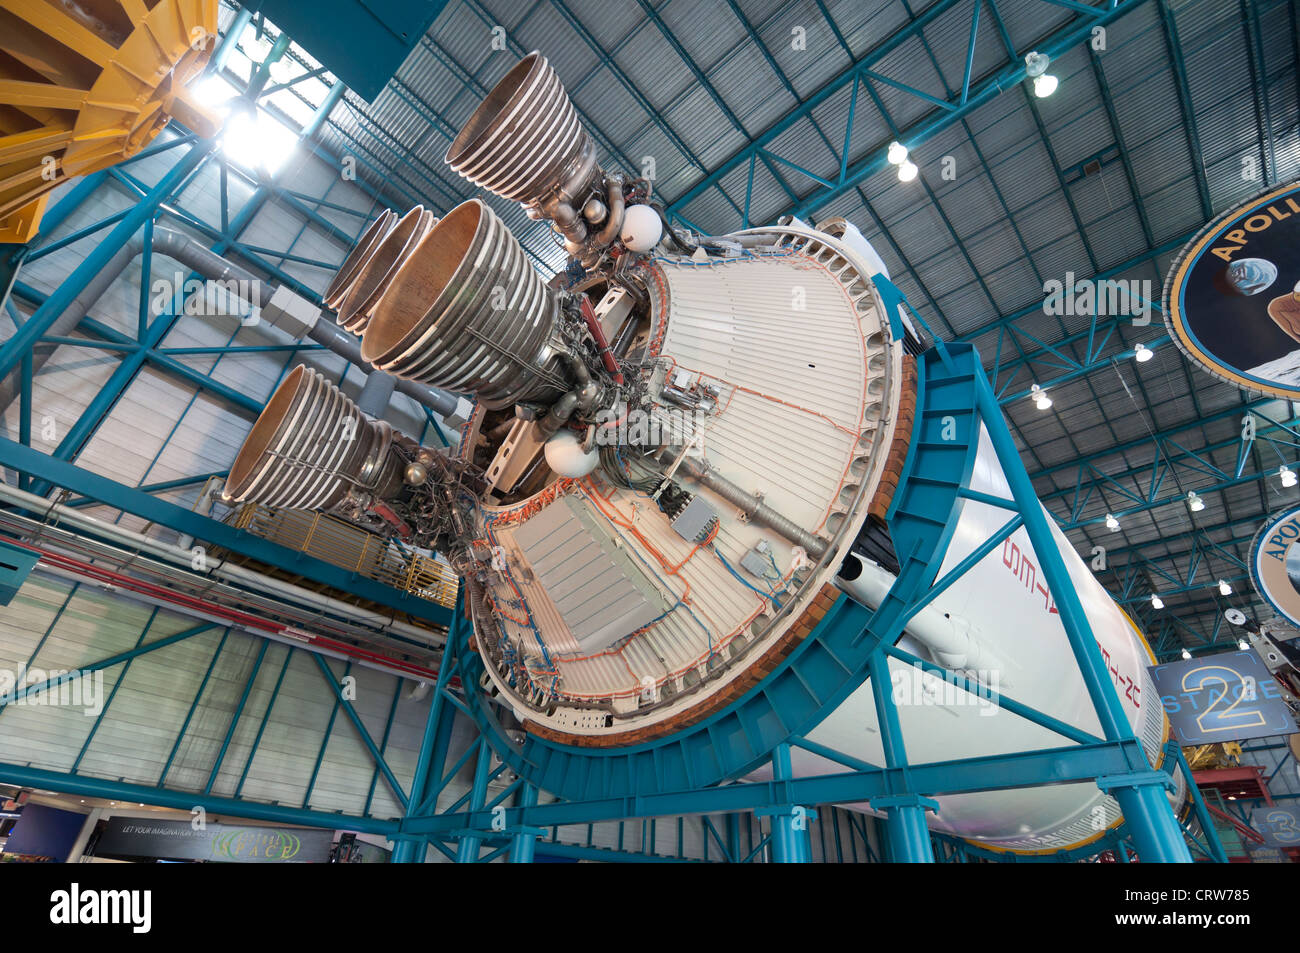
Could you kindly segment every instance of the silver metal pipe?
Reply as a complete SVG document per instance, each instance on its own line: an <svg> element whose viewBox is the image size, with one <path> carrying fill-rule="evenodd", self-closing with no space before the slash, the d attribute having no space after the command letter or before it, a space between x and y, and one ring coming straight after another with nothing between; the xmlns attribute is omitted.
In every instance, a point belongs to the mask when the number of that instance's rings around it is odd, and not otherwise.
<svg viewBox="0 0 1300 953"><path fill-rule="evenodd" d="M747 491L718 474L706 460L684 456L684 450L674 453L670 448L660 459L668 468L679 459L678 470L739 508L745 513L749 521L770 529L789 541L803 547L812 558L819 559L824 555L829 545L828 541L808 531L764 503L761 497Z"/></svg>
<svg viewBox="0 0 1300 953"><path fill-rule="evenodd" d="M389 374L378 371L373 371L367 375L356 403L358 410L364 415L374 418L382 418L387 411L392 396L398 383L398 379Z"/></svg>
<svg viewBox="0 0 1300 953"><path fill-rule="evenodd" d="M225 561L209 566L208 574L236 586L242 586L268 597L319 610L382 632L387 631L428 644L432 639L429 631L392 618L266 575L257 571ZM31 512L43 514L43 518L119 544L131 551L151 554L189 572L194 557L191 551L92 517L76 508L56 503L0 481L0 501L18 506ZM432 637L434 644L438 638L436 632Z"/></svg>
<svg viewBox="0 0 1300 953"><path fill-rule="evenodd" d="M188 267L208 280L244 282L258 300L249 303L261 307L269 302L273 292L272 287L182 232L160 226L154 228L152 240L153 251ZM47 336L66 336L76 328L96 303L144 249L143 237L136 236L106 263L103 269L92 278L47 332ZM359 341L332 322L317 320L307 336L349 362L366 370L370 365L362 359ZM457 396L416 381L399 381L395 389L443 417L454 415L460 402ZM11 375L4 381L0 381L0 409L9 407L17 397L18 375ZM38 373L58 345L40 345L33 349L33 374Z"/></svg>

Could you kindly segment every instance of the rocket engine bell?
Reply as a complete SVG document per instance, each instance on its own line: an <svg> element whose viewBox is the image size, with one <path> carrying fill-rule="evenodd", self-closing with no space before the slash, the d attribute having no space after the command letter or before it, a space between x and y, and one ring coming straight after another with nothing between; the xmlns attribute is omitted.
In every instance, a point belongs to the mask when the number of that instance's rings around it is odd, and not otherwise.
<svg viewBox="0 0 1300 953"><path fill-rule="evenodd" d="M712 237L671 226L648 180L604 170L568 96L544 58L533 52L501 79L453 142L445 159L461 175L552 225L577 264L546 282L489 204L472 198L435 223L422 209L367 231L325 296L362 335L362 357L390 374L466 394L477 406L455 449L434 452L366 417L321 377L299 367L277 391L240 452L228 480L232 499L337 513L373 531L438 547L460 571L492 698L528 733L583 748L638 745L694 726L762 683L821 619L840 591L874 608L899 571L884 516L906 470L917 400L914 334L894 330L872 278L885 268L867 240L843 218L814 227L795 221ZM1099 729L1054 605L1022 528L912 620L899 645L916 656L970 676L1085 732ZM1084 843L1119 820L1116 802L1088 783L942 798L933 826L996 848L1038 852ZM927 761L1057 746L1052 732L911 670L891 662L896 692L940 699L899 708L910 754ZM1145 668L1150 655L1139 634L1058 533L1057 540L1099 642L1123 685L1127 713L1152 762L1158 764L1168 727ZM807 736L857 759L884 764L869 685L856 692ZM967 498L939 572L948 571L998 531L1003 515L987 504ZM969 483L984 495L1008 495L1005 479L985 438ZM836 768L801 752L795 773L820 775Z"/></svg>

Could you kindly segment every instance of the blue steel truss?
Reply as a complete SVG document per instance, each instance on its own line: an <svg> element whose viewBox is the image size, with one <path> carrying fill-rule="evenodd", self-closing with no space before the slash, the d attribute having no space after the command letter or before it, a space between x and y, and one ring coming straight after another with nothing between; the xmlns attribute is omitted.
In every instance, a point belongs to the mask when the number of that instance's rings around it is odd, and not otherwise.
<svg viewBox="0 0 1300 953"><path fill-rule="evenodd" d="M242 236L257 211L272 201L284 204L343 246L349 246L377 211L390 204L434 200L448 206L468 196L464 183L440 170L429 172L412 157L421 143L407 147L369 116L358 114L358 122L373 138L366 143L349 136L329 117L337 106L354 109L336 81L302 132L303 147L338 168L341 158L326 151L314 138L327 126L346 140L350 154L368 174L355 180L376 202L372 211L359 213L320 197L306 195L268 178L252 176L182 129L174 138L157 143L129 162L78 181L45 217L44 232L49 234L98 189L110 183L135 193L136 205L68 235L8 254L0 266L0 285L7 291L13 265L21 258L39 260L91 235L103 235L99 245L66 282L48 296L20 280L13 283L12 295L35 306L35 312L23 323L10 302L7 309L19 332L0 348L0 376L12 370L19 375L21 406L18 441L0 441L0 464L18 470L23 487L61 486L77 494L71 505L103 502L267 563L405 611L445 625L451 615L437 606L412 606L415 601L333 572L332 568L152 498L150 494L205 481L209 474L134 487L118 485L75 467L77 455L141 367L147 366L176 377L251 415L261 410L260 404L178 359L197 350L235 353L241 348L175 349L161 344L176 315L175 309L152 319L142 305L138 334L127 336L88 316L79 327L89 338L51 338L44 332L80 288L78 281L94 273L90 260L104 262L138 230L143 229L147 246L153 222L168 217L204 234L214 250L239 256L264 273L315 301L319 296L280 267L289 261L327 268L329 264L286 251L251 245ZM800 841L788 837L789 806L800 804L827 804L862 799L869 791L881 796L924 797L915 790L900 790L900 778L923 779L925 791L949 791L948 783L973 784L979 770L989 769L997 788L1040 783L1047 760L1030 755L1006 765L904 766L905 745L894 747L894 764L867 776L866 766L848 764L851 774L830 779L786 779L781 776L782 745L808 745L794 728L814 718L836 695L832 685L820 698L796 686L798 678L783 685L777 696L757 700L749 718L767 705L767 714L755 722L739 721L711 729L729 739L713 764L699 762L704 736L670 754L648 750L624 763L633 773L623 778L613 766L588 767L581 783L572 782L571 799L556 805L535 806L536 786L522 781L511 791L515 802L510 845L504 844L500 832L482 829L483 813L497 804L464 811L465 804L431 815L445 778L426 765L426 778L406 796L397 784L395 794L409 797L408 817L400 822L364 817L346 819L358 829L401 834L413 857L416 845L427 840L441 851L474 837L495 850L509 846L522 860L535 842L521 818L552 827L552 841L557 818L586 817L586 823L605 816L608 804L617 800L627 817L669 813L671 805L700 810L759 810L773 814L782 836L743 843L729 828L737 814L730 813L724 838L705 817L713 841L727 860L753 859L767 846L786 857L799 857ZM965 0L971 13L969 39L960 87L944 88L942 97L919 90L880 72L877 62L908 39L918 39L930 60L935 60L923 29L947 11L958 8L961 0L940 0L896 32L888 41L856 59L828 14L825 18L853 65L801 101L781 120L758 134L750 134L702 74L696 79L733 125L745 132L749 142L719 166L707 168L655 109L647 108L651 121L705 177L672 202L672 211L689 225L690 202L712 189L720 191L740 224L748 222L754 173L760 167L784 190L792 214L804 215L855 189L871 215L875 215L860 185L884 165L883 145L851 163L848 149L858 100L871 98L898 139L913 148L950 126L963 122L977 106L1023 79L1022 50L1014 49L995 0ZM1069 470L1074 483L1068 489L1047 491L1043 498L1060 514L1065 528L1083 528L1099 522L1098 500L1119 518L1182 503L1179 474L1192 478L1197 492L1210 494L1261 482L1283 462L1296 466L1300 439L1296 419L1269 415L1268 401L1243 401L1240 408L1208 415L1147 439L1080 456L1067 464L1033 467L1029 477L1040 482ZM1123 320L1092 315L1087 327L1048 341L1025 330L1021 322L1041 311L1039 304L1004 316L960 336L958 342L979 342L993 357L988 393L976 386L979 412L995 416L993 406L1024 399L1031 381L1048 388L1088 377L1134 354L1128 349L1115 350ZM1167 594L1200 592L1219 578L1243 581L1235 548L1249 538L1253 517L1206 522L1183 536L1113 548L1106 579L1121 602L1138 611L1154 588ZM121 355L122 366L55 453L49 456L31 450L31 345L38 343L74 345ZM848 652L860 665L844 681L860 680L882 657L870 647L884 640L875 633L888 630L888 616L863 619L861 607L837 605L823 631L798 654L800 665L823 665L832 670L844 660L820 654L843 639L854 643ZM836 168L813 171L800 155L788 152L780 137L802 119L812 119L816 107L837 94L853 101L845 129L826 132L813 120L814 128L834 160ZM1173 13L1165 0L1155 0L1174 73L1190 152L1194 159L1197 195L1206 219L1213 208ZM1095 3L1063 3L1078 16L1038 47L1052 55L1078 43L1094 26L1107 24L1141 4L1141 0L1101 0ZM1178 618L1139 611L1161 658L1176 654L1185 642L1211 648L1232 641L1217 621L1209 635ZM206 223L182 206L178 195L197 172L211 162L219 163L223 198L220 223ZM643 105L648 105L633 82L562 0L549 2L597 56L597 63L571 91L575 95L603 69ZM1248 413L1256 414L1258 425L1253 445L1223 439L1189 449L1180 443L1179 433ZM549 781L566 754L527 746L517 753L487 726L484 734L499 759ZM1114 739L1099 739L1076 746L1072 778L1122 773L1134 766L1114 756L1124 746L1108 747ZM10 765L0 767L6 779L92 794L115 790L108 782ZM338 826L337 816L323 817L237 799L212 799L213 809L278 820ZM918 835L923 802L888 805L889 826L905 855L923 852ZM449 737L452 719L469 715L480 720L477 696L461 697L448 683L439 690L433 710L446 709L445 716L430 719L439 726L433 740ZM878 86L898 89L931 107L921 119L906 127L896 126L879 100ZM1178 248L1186 235L1155 245L1141 202L1136 203L1148 249L1105 271L1091 270L1096 280L1118 275ZM1117 144L1095 157L1104 165L1117 162L1133 185L1133 176L1105 79L1094 55L1091 63ZM1006 53L1005 63L988 76L972 76L973 51L981 30L994 30ZM444 46L431 34L420 45L463 79L465 96L483 96L486 63L473 73L462 68ZM709 788L706 780L774 758L778 777L766 787L743 784ZM264 63L254 69L245 94L259 100L311 77L305 75L277 86L269 86L269 65L287 51L288 39L282 36ZM436 112L396 76L389 86L436 131L444 135L453 128L446 117L456 100ZM181 158L158 186L147 186L132 174L131 162L174 149ZM649 783L686 784L680 802L673 791L660 799L661 792L612 794L591 806L592 790L620 791L619 786ZM255 187L252 197L238 215L231 215L224 198L232 175ZM362 740L376 761L372 790L380 782L393 788L396 782L382 760L384 742L366 737ZM213 70L220 71L249 18L241 10L214 59ZM938 837L931 839L939 859L975 855L972 848ZM742 206L719 183L739 169L748 181ZM652 4L641 4L646 17L671 45L678 42ZM117 796L159 803L159 791L149 788L134 791L129 785L115 789ZM587 123L604 149L630 166L635 166L594 123ZM750 23L735 3L729 5L760 50L766 49L757 34L767 23ZM1078 215L1065 187L1080 170L1060 167L1053 156L1052 163L1078 225ZM343 229L320 213L325 209L356 216L356 230ZM1218 610L1222 603L1212 594L1179 607L1183 610ZM1127 829L1105 840L1123 860L1132 833ZM1246 27L1259 46L1259 9L1247 5ZM1260 157L1265 170L1278 168L1270 144L1261 138ZM489 26L493 18L477 0L466 0L467 8ZM444 768L446 741L431 746L430 762ZM771 716L791 718L786 736L768 725ZM450 661L472 670L475 660L469 653L450 654ZM1153 350L1170 346L1167 336L1155 334L1146 343ZM769 57L778 80L794 95L793 83ZM947 352L949 361L965 360L963 348L953 344ZM449 832L442 815L457 817L464 826ZM193 806L195 795L181 792L176 806ZM315 347L309 344L284 348L290 364L297 351ZM548 848L553 853L582 849L552 842ZM214 781L229 740L228 736L211 774ZM347 720L357 725L346 701L339 700ZM940 389L955 385L940 375L933 380ZM1121 470L1105 464L1110 456L1124 461ZM1170 552L1150 551L1171 542L1179 545ZM511 50L522 53L523 47L508 35ZM859 845L855 836L848 846L856 859ZM1157 830L1167 842L1173 838L1166 826ZM898 247L894 248L907 268L916 273ZM860 845L871 852L864 827ZM1235 456L1235 466L1224 462L1223 453ZM692 59L679 48L685 63L693 69ZM1047 142L1042 123L1035 113L1040 135ZM999 194L1002 210L1010 216L1006 200ZM441 438L435 420L428 425ZM587 850L608 856L589 844ZM904 604L900 588L898 613ZM1148 461L1130 466L1129 459ZM1217 571L1208 571L1213 557Z"/></svg>
<svg viewBox="0 0 1300 953"><path fill-rule="evenodd" d="M1168 751L1167 771L1152 770L1125 716L1065 567L974 349L966 345L940 346L922 355L913 448L888 518L901 568L897 582L875 612L842 595L811 634L759 685L718 713L669 737L625 748L578 748L528 734L518 743L502 726L492 702L479 691L452 692L451 672L464 687L478 685L484 670L459 612L449 636L408 813L402 821L395 861L417 859L426 841L456 839L458 861L488 859L509 849L521 860L520 844L544 827L608 820L745 811L772 817L771 851L776 861L806 861L808 807L867 801L885 816L889 859L926 862L935 859L924 816L937 795L1092 780L1120 800L1126 825L1103 842L1106 850L1128 837L1144 860L1191 860L1184 833L1163 795L1182 756ZM932 764L910 764L884 664L908 619L1022 525L1029 531L1105 733L1098 739L1007 698L997 703L1062 735L1071 744L1053 749ZM981 422L988 431L1012 489L1012 499L991 501L1009 510L1006 527L940 580L934 577L965 497ZM806 734L869 677L872 681L888 764L879 768L807 740ZM443 773L451 722L459 714L472 717L481 735L449 772ZM804 748L845 767L846 772L806 778L790 776L790 746ZM473 789L451 806L435 811L438 793L471 757L476 763ZM494 803L485 803L486 783L505 769L518 779ZM555 803L531 806L522 795L538 787L559 797ZM744 777L770 760L773 780L722 783ZM481 844L493 838L510 841L481 858ZM1056 859L1075 859L1100 849L1091 844ZM501 803L515 790L520 797L512 807ZM960 679L937 665L934 672Z"/></svg>

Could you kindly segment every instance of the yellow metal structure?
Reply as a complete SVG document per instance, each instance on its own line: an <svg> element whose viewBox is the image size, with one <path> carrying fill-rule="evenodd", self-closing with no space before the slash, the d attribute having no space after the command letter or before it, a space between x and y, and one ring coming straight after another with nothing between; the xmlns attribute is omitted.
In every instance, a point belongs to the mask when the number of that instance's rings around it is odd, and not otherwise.
<svg viewBox="0 0 1300 953"><path fill-rule="evenodd" d="M1242 751L1240 743L1227 742L1184 748L1184 755L1191 770L1234 767L1239 765Z"/></svg>
<svg viewBox="0 0 1300 953"><path fill-rule="evenodd" d="M185 84L199 74L217 41L218 0L4 0L0 5L0 242L24 242L35 236L49 191L66 178L95 172L132 156L152 140L173 115L201 136L213 136L220 122L192 100Z"/></svg>
<svg viewBox="0 0 1300 953"><path fill-rule="evenodd" d="M449 565L437 559L404 550L392 543L341 520L309 511L270 508L247 503L239 509L231 522L235 527L389 586L448 607L454 606L459 582L458 577Z"/></svg>

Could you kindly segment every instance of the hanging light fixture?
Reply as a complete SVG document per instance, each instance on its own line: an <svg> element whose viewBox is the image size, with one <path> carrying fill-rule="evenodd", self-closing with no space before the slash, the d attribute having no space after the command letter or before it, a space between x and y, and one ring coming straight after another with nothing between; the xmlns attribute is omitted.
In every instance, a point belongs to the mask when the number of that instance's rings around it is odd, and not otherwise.
<svg viewBox="0 0 1300 953"><path fill-rule="evenodd" d="M1047 74L1037 77L1034 81L1034 87L1035 95L1039 98L1045 98L1051 96L1056 90L1059 84L1058 80L1054 75Z"/></svg>
<svg viewBox="0 0 1300 953"><path fill-rule="evenodd" d="M1181 654L1183 660L1189 660L1193 657L1190 652L1187 648L1183 648Z"/></svg>
<svg viewBox="0 0 1300 953"><path fill-rule="evenodd" d="M1205 504L1202 498L1193 491L1189 491L1187 495L1187 502L1189 509L1193 512L1200 512L1205 508Z"/></svg>
<svg viewBox="0 0 1300 953"><path fill-rule="evenodd" d="M1120 530L1120 524L1117 518L1113 514L1107 513L1105 519L1105 526L1112 532L1116 532Z"/></svg>
<svg viewBox="0 0 1300 953"><path fill-rule="evenodd" d="M1224 579L1219 579L1218 584L1219 592L1224 596L1232 595L1233 589L1229 582Z"/></svg>
<svg viewBox="0 0 1300 953"><path fill-rule="evenodd" d="M1045 98L1053 94L1058 86L1058 80L1055 76L1045 73L1051 61L1047 55L1035 51L1025 55L1026 77L1032 79L1035 95L1040 98Z"/></svg>
<svg viewBox="0 0 1300 953"><path fill-rule="evenodd" d="M1246 638L1243 637L1238 640L1238 646L1239 650L1243 651L1247 651L1250 649L1250 645Z"/></svg>
<svg viewBox="0 0 1300 953"><path fill-rule="evenodd" d="M1288 488L1296 486L1300 481L1300 477L1286 465L1282 465L1279 469L1279 475L1281 479L1281 483L1284 488Z"/></svg>
<svg viewBox="0 0 1300 953"><path fill-rule="evenodd" d="M890 164L896 165L900 165L907 159L909 152L907 148L897 141L892 141L889 146L887 153L887 159Z"/></svg>
<svg viewBox="0 0 1300 953"><path fill-rule="evenodd" d="M918 174L918 167L910 161L903 161L898 168L898 177L901 182L909 182L915 180Z"/></svg>
<svg viewBox="0 0 1300 953"><path fill-rule="evenodd" d="M1152 593L1151 598L1151 604L1154 609L1158 610L1164 608L1164 603L1158 593Z"/></svg>
<svg viewBox="0 0 1300 953"><path fill-rule="evenodd" d="M1031 391L1030 396L1039 410L1044 410L1049 409L1052 405L1052 400L1047 394L1045 390L1035 383L1031 387Z"/></svg>
<svg viewBox="0 0 1300 953"><path fill-rule="evenodd" d="M1134 358L1139 363L1144 363L1150 360L1154 356L1154 352L1143 343L1138 343L1135 348Z"/></svg>

